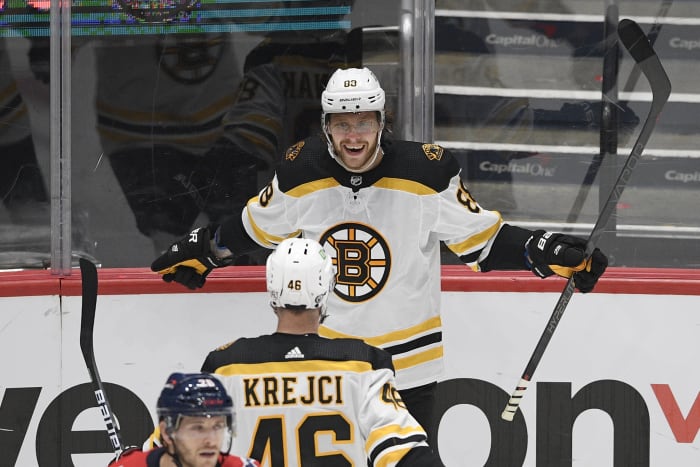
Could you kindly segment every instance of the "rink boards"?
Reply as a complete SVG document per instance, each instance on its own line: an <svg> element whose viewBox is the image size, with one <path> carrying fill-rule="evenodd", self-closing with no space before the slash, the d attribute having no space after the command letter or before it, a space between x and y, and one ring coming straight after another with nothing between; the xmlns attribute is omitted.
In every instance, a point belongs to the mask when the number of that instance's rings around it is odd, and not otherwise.
<svg viewBox="0 0 700 467"><path fill-rule="evenodd" d="M581 465L695 465L699 463L700 375L695 371L700 339L700 275L690 270L611 269L594 294L574 295L523 400L520 413L512 423L500 420L500 413L550 315L564 281L553 279L543 280L524 274L472 274L464 268L447 266L443 275L443 332L447 367L439 386L437 450L447 466L496 465ZM153 408L163 380L171 370L196 371L208 351L237 337L268 333L274 327L260 268L233 268L211 276L208 293L180 293L182 289L164 284L144 270L101 270L95 329L96 362L128 445L142 441L156 419ZM5 273L0 292L1 409L0 434L5 455L15 456L17 466L57 465L57 458L77 466L104 465L111 457L103 422L95 403L79 347L80 283L77 273L67 278L52 277L48 272Z"/></svg>

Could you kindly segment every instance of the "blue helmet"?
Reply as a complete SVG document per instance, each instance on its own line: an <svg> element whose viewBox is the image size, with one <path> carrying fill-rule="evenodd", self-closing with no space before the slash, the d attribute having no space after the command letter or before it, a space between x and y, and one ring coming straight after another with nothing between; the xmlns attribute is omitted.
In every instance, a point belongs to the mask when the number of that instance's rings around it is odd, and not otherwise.
<svg viewBox="0 0 700 467"><path fill-rule="evenodd" d="M173 373L168 377L157 402L157 413L160 420L164 420L169 430L177 429L181 416L203 417L225 416L229 429L233 432L235 419L232 399L220 381L214 376L204 373Z"/></svg>

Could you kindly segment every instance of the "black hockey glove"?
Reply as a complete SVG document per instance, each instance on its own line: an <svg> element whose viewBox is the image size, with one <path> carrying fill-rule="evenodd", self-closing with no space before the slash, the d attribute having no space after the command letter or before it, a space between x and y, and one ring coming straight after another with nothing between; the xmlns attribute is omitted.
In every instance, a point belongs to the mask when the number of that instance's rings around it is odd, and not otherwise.
<svg viewBox="0 0 700 467"><path fill-rule="evenodd" d="M204 284L207 275L215 268L226 266L233 263L234 257L218 258L211 249L211 237L216 228L214 225L207 227L201 227L194 230L184 238L171 245L167 251L152 262L151 269L161 274L166 282L175 281L191 289L201 288Z"/></svg>
<svg viewBox="0 0 700 467"><path fill-rule="evenodd" d="M556 274L562 277L569 278L573 273L575 286L583 293L592 291L596 283L607 267L608 263L607 258L597 247L589 258L585 257L586 240L574 236L537 230L528 239L525 246L532 272L542 278Z"/></svg>

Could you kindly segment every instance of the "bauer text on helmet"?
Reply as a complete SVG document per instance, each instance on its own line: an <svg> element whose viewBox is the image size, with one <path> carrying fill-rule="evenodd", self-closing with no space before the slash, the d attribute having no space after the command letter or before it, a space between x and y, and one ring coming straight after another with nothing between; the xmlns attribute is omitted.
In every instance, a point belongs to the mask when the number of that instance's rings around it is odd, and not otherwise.
<svg viewBox="0 0 700 467"><path fill-rule="evenodd" d="M385 93L373 72L366 67L361 69L355 68L339 69L332 74L325 89L322 94L322 109L324 113L337 113L352 112L375 111L384 112L385 100Z"/></svg>

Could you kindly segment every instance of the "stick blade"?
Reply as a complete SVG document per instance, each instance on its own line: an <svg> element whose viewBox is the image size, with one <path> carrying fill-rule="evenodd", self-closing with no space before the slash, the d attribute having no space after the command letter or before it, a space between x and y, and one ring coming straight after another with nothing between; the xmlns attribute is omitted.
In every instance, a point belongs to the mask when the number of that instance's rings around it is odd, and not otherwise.
<svg viewBox="0 0 700 467"><path fill-rule="evenodd" d="M98 281L97 270L95 264L84 258L80 258L79 262L82 282L82 298L81 319L80 342L81 349L86 362L94 358L93 349L93 332L98 290Z"/></svg>
<svg viewBox="0 0 700 467"><path fill-rule="evenodd" d="M623 44L635 61L639 63L656 54L655 53L652 46L642 29L635 21L628 19L622 19L618 25L618 35Z"/></svg>
<svg viewBox="0 0 700 467"><path fill-rule="evenodd" d="M652 108L657 115L670 96L672 88L670 80L665 70L653 48L652 44L641 28L635 21L628 19L622 19L618 24L618 36L623 44L642 71L646 76L652 89L653 99L653 104Z"/></svg>

